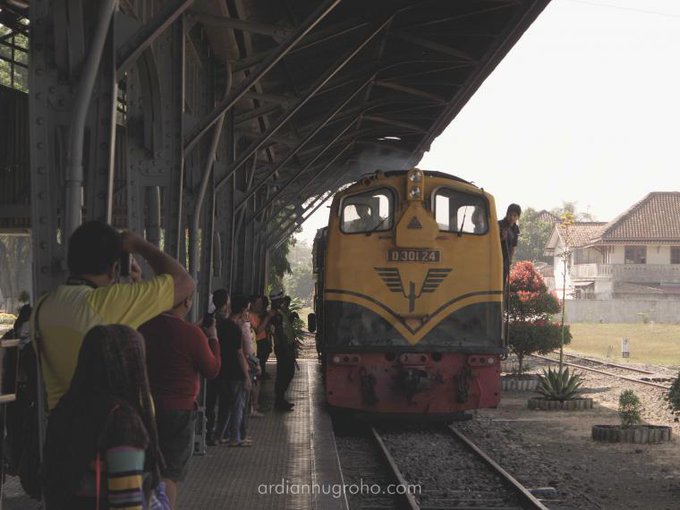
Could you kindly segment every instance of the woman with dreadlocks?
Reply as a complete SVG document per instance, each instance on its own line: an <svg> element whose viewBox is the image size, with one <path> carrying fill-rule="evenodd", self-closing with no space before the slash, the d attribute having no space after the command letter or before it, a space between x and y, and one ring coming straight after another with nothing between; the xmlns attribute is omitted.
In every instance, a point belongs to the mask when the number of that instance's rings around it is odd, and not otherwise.
<svg viewBox="0 0 680 510"><path fill-rule="evenodd" d="M70 387L49 416L45 447L44 492L48 510L61 509L129 509L164 508L169 505L163 496L159 502L160 468L162 458L159 451L145 362L144 341L139 333L124 325L95 326L86 335L79 353L78 361Z"/></svg>

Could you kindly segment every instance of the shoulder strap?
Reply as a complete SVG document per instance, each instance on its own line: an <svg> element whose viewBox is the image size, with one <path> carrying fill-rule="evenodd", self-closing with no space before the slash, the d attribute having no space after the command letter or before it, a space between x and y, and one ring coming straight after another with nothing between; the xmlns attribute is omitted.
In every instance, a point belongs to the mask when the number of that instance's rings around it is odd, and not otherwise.
<svg viewBox="0 0 680 510"><path fill-rule="evenodd" d="M33 323L34 329L33 334L33 338L36 351L36 384L37 406L39 453L40 463L44 463L44 447L46 431L47 413L46 402L47 404L46 391L42 374L42 364L41 360L42 348L42 336L40 332L39 321L39 312L42 305L50 294L47 294L41 298L36 307Z"/></svg>
<svg viewBox="0 0 680 510"><path fill-rule="evenodd" d="M38 368L40 368L40 358L42 347L42 336L40 332L39 321L39 311L43 304L49 296L49 294L42 297L36 306L33 323L34 327L33 337L35 344L38 356Z"/></svg>

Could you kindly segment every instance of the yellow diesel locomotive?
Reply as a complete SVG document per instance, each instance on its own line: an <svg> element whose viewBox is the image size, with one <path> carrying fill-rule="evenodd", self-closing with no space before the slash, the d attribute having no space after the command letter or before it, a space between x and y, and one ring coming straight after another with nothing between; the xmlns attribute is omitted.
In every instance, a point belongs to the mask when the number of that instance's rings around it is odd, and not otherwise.
<svg viewBox="0 0 680 510"><path fill-rule="evenodd" d="M336 194L332 203L328 227L319 230L314 243L315 301L317 348L323 365L327 403L335 408L381 414L451 416L465 410L497 406L500 396L500 358L507 352L503 338L502 258L494 197L467 181L447 174L414 168L408 171L376 172Z"/></svg>

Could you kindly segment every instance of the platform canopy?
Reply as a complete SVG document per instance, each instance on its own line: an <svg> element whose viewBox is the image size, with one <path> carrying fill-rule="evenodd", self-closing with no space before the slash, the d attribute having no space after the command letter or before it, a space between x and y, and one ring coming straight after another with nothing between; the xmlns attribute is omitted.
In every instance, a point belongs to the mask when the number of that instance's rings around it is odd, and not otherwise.
<svg viewBox="0 0 680 510"><path fill-rule="evenodd" d="M231 72L237 77L228 96L209 117L200 120L189 132L186 141L190 145L249 83L254 83L235 105L253 143L271 144L269 171L257 172L256 181L263 182L274 172L275 200L301 203L319 189L331 189L378 169L404 169L418 162L433 140L442 132L547 4L547 0L439 0L435 1L383 0L279 1L261 0L227 2L221 1L197 2L190 10L192 20L203 25L216 59L231 63ZM320 187L307 184L313 174Z"/></svg>
<svg viewBox="0 0 680 510"><path fill-rule="evenodd" d="M262 288L266 254L282 243L340 187L376 170L399 170L414 166L550 1L547 0L0 0L0 112L6 120L0 143L0 230L31 229L41 290L60 282L65 271L64 239L85 219L98 219L146 234L150 240L192 267L195 276L203 266L217 268L202 278L227 279L229 287Z"/></svg>

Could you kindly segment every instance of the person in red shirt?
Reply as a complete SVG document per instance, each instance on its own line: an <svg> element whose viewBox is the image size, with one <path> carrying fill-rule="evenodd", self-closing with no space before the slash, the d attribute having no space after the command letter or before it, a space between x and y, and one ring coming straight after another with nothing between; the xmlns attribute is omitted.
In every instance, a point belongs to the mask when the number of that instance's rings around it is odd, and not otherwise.
<svg viewBox="0 0 680 510"><path fill-rule="evenodd" d="M146 340L146 354L150 388L154 400L160 449L167 465L160 473L166 483L167 493L173 508L177 497L177 484L185 479L188 462L193 452L197 402L200 386L200 376L213 380L219 373L221 366L221 352L214 324L204 330L184 320L192 305L192 298L187 298L171 310L156 317L142 325L139 330Z"/></svg>

